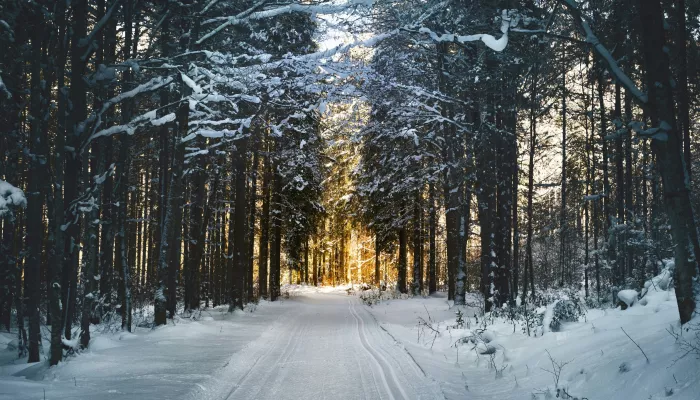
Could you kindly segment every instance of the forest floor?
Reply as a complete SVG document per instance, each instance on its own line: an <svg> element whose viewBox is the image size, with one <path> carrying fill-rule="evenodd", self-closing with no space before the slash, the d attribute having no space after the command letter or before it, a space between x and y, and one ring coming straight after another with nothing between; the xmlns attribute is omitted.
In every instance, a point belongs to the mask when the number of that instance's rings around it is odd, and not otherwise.
<svg viewBox="0 0 700 400"><path fill-rule="evenodd" d="M252 310L228 314L223 306L200 314L198 320L180 319L173 324L153 330L138 327L134 333L95 333L90 349L50 369L45 362L27 365L25 360L16 360L16 351L0 350L0 399L186 399L195 400L252 399L530 399L556 395L549 353L557 363L570 362L562 368L558 386L583 399L697 399L700 392L700 363L693 354L677 360L683 354L667 331L678 319L673 292L662 292L646 306L636 305L628 309L589 310L579 322L566 323L561 330L532 338L507 320L489 322L485 328L474 319L475 309L462 307L467 326L454 329L456 308L442 295L383 301L369 308L356 296L347 294L344 288L287 287L289 297L275 303L263 302ZM650 363L620 328L624 328L649 357ZM0 333L0 348L6 347L12 336ZM476 334L483 339L474 343L461 339ZM487 348L495 349L493 357L479 353Z"/></svg>

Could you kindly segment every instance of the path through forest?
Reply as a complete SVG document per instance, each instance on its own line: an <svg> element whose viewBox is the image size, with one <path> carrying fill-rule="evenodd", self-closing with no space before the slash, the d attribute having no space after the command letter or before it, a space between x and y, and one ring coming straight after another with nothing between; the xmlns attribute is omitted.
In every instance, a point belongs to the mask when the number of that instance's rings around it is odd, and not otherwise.
<svg viewBox="0 0 700 400"><path fill-rule="evenodd" d="M137 328L134 334L121 332L113 334L94 332L89 350L50 369L45 361L32 364L11 361L16 358L14 351L3 351L0 363L0 400L50 399L178 399L201 400L250 399L385 399L444 399L438 383L426 377L408 353L384 331L356 296L347 296L341 288L308 289L302 293L292 293L289 299L273 303L265 302L252 312L244 311L228 314L225 306L204 312L196 320L182 319L158 329Z"/></svg>
<svg viewBox="0 0 700 400"><path fill-rule="evenodd" d="M380 328L377 322L356 297L335 293L305 293L291 298L296 305L275 323L274 327L233 356L228 365L213 378L209 385L203 384L192 396L196 399L382 399L439 399L443 396L437 383L426 376L405 350Z"/></svg>

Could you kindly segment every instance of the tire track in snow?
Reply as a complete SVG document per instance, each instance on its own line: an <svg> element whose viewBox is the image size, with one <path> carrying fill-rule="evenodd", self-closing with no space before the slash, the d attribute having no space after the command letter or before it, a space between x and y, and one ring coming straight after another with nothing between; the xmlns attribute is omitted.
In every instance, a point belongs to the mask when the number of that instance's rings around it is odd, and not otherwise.
<svg viewBox="0 0 700 400"><path fill-rule="evenodd" d="M350 300L349 310L357 322L358 333L362 346L374 361L378 367L385 389L392 400L400 399L409 399L409 397L399 382L395 368L375 349L367 339L368 332L364 321L355 310L355 302ZM390 383L384 371L385 369L389 371L392 383ZM401 395L397 397L398 393L393 392L398 389Z"/></svg>
<svg viewBox="0 0 700 400"><path fill-rule="evenodd" d="M266 382L274 373L275 379L274 383L269 386L261 387L253 398L256 398L264 388L269 388L274 397L271 398L278 398L277 393L281 383L283 383L289 373L289 368L284 368L282 373L279 372L281 365L287 365L292 357L298 350L303 340L311 325L308 319L303 319L304 322L299 324L299 327L292 336L295 338L293 347L287 351L285 358L280 362L281 358L275 363L274 368L272 368L265 380ZM299 321L302 321L301 315L298 315Z"/></svg>
<svg viewBox="0 0 700 400"><path fill-rule="evenodd" d="M397 347L402 351L393 354L383 347L379 350L395 361L403 371L403 365L409 364L412 368L418 380L423 379L429 381L418 385L413 386L429 390L433 393L425 393L418 397L429 396L430 399L447 398L439 382L435 380L432 376L429 376L401 341L397 340L388 330L383 327L370 310L364 307L360 307L369 318L373 321L375 326L378 328L375 333L375 337L380 337L387 340L390 338L394 345L393 348ZM411 360L408 361L397 358L397 354L405 354ZM413 380L408 381L412 383L417 382Z"/></svg>
<svg viewBox="0 0 700 400"><path fill-rule="evenodd" d="M267 351L259 357L256 360L250 368L238 381L232 388L231 390L225 398L227 400L231 400L235 399L234 395L241 389L251 376L258 374L253 374L261 361L268 358L273 351L278 348L278 344L282 342L283 336L278 334L276 339L269 346ZM293 332L290 334L282 352L281 352L274 365L278 365L282 359L286 356L295 338L297 333L301 330L302 326L298 323L297 319L292 321L297 322ZM260 382L265 382L277 368L273 368L265 374L265 379ZM256 395L263 389L260 386L255 394Z"/></svg>

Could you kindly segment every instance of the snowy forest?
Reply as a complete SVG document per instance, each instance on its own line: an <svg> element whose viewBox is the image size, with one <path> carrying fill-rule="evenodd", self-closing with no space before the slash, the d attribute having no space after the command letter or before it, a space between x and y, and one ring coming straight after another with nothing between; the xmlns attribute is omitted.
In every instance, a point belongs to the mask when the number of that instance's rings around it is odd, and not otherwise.
<svg viewBox="0 0 700 400"><path fill-rule="evenodd" d="M700 100L700 0L1 0L0 15L0 399L322 399L626 399L700 399L700 247L695 213L700 212Z"/></svg>

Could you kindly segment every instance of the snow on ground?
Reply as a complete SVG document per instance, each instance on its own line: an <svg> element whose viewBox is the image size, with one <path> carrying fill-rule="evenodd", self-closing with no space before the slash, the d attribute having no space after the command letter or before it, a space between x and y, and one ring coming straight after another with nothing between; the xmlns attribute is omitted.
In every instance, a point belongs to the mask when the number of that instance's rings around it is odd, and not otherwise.
<svg viewBox="0 0 700 400"><path fill-rule="evenodd" d="M286 400L309 399L391 399L396 400L421 399L430 400L443 398L438 384L424 375L403 348L399 346L381 329L358 299L343 292L341 288L316 290L308 287L297 287L299 293L288 300L295 305L272 329L231 358L231 362L187 398L196 400L253 399Z"/></svg>
<svg viewBox="0 0 700 400"><path fill-rule="evenodd" d="M14 335L0 334L0 400L51 399L175 399L182 398L207 380L209 376L228 362L231 356L272 328L274 323L295 306L290 302L284 301L277 303L262 302L253 312L226 313L226 306L203 312L198 321L184 320L153 330L138 327L134 333L121 332L113 334L93 334L90 349L50 369L46 362L27 364L25 359L16 359L16 350L5 350L9 342L15 339ZM43 348L49 349L46 341Z"/></svg>
<svg viewBox="0 0 700 400"><path fill-rule="evenodd" d="M556 398L556 386L581 399L700 399L700 363L693 354L677 360L683 354L667 329L677 328L678 315L668 276L662 276L646 285L642 298L627 309L590 310L577 322L563 323L558 331L530 337L523 333L520 326L503 319L477 320L478 297L469 297L470 307L461 308L465 325L458 328L456 310L442 293L434 296L391 300L387 291L382 302L371 307L361 303L359 287L316 288L304 285L284 285L280 302L259 304L253 312L226 313L225 307L204 312L197 321L183 320L154 330L138 329L133 333L94 334L90 349L50 369L45 362L27 365L25 360L15 360L16 350L0 350L0 399L62 399L186 399L191 400L256 399L533 399ZM549 356L563 368L557 386L552 371L556 371ZM6 347L15 338L0 333L0 348ZM625 333L635 340L648 356L650 363Z"/></svg>
<svg viewBox="0 0 700 400"><path fill-rule="evenodd" d="M520 325L500 320L488 325L481 335L484 341L460 343L460 338L482 332L483 318L477 323L474 317L476 309L466 307L464 311L468 325L463 329L447 328L456 325L455 309L441 293L431 297L386 301L372 307L371 312L383 328L405 347L425 372L439 383L447 399L523 399L556 398L556 392L553 371L547 351L558 364L567 363L561 371L558 387L563 388L571 395L591 399L700 399L700 363L692 354L679 360L683 353L667 329L678 328L678 314L674 292L655 286L645 298L623 312L620 308L603 310L593 309L577 322L564 323L560 332L548 332L539 337L529 337L522 332ZM623 330L634 339L649 357L650 363ZM425 324L418 325L420 317L438 332L439 336Z"/></svg>

